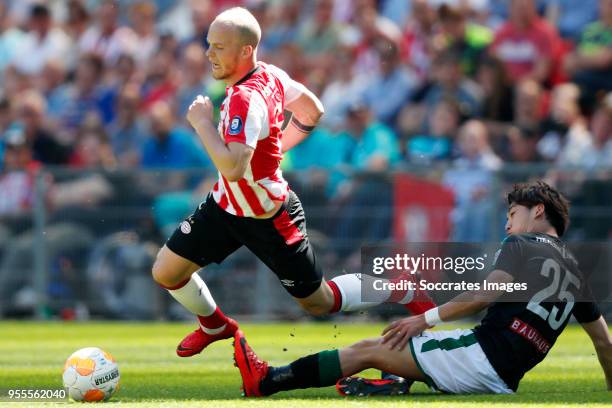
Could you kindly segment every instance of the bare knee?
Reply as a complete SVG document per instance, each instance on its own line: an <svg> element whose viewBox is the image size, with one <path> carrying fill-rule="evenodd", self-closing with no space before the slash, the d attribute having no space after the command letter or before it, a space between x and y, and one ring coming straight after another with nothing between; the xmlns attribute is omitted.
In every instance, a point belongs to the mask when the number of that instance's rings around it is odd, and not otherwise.
<svg viewBox="0 0 612 408"><path fill-rule="evenodd" d="M164 262L160 258L160 254L159 252L152 267L151 273L154 281L161 285L168 286L167 282L169 277L164 267Z"/></svg>
<svg viewBox="0 0 612 408"><path fill-rule="evenodd" d="M310 304L300 303L301 306L303 310L314 316L322 316L327 315L330 311L330 307L327 306L329 305L317 304Z"/></svg>
<svg viewBox="0 0 612 408"><path fill-rule="evenodd" d="M378 339L367 339L358 342L340 351L340 357L343 369L343 374L350 375L357 373L365 369L371 368L375 368L378 361L376 355L380 343Z"/></svg>
<svg viewBox="0 0 612 408"><path fill-rule="evenodd" d="M327 284L323 281L318 289L308 297L304 298L295 298L302 308L310 314L314 316L321 316L329 314L334 304L334 296Z"/></svg>
<svg viewBox="0 0 612 408"><path fill-rule="evenodd" d="M370 350L379 346L380 344L380 339L378 338L371 338L369 339L365 339L351 345L349 348L353 349L359 352L364 352L368 350Z"/></svg>
<svg viewBox="0 0 612 408"><path fill-rule="evenodd" d="M152 267L152 276L155 282L162 286L167 287L175 286L189 278L193 272L197 271L197 266L173 253L164 246L160 250Z"/></svg>
<svg viewBox="0 0 612 408"><path fill-rule="evenodd" d="M355 371L370 368L374 368L388 372L408 379L424 381L425 377L418 367L416 362L409 351L395 349L391 350L386 344L382 344L382 336L361 341L343 350L346 353L343 361L353 361Z"/></svg>

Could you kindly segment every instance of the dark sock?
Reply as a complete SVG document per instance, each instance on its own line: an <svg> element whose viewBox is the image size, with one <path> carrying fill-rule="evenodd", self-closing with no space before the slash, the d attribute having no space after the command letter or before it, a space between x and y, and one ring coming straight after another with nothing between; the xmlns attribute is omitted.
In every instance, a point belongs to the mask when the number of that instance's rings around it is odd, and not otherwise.
<svg viewBox="0 0 612 408"><path fill-rule="evenodd" d="M285 391L295 389L322 387L333 385L342 377L338 350L328 350L301 358L286 366L278 367L270 367L267 376L261 381L260 390L263 395L270 395L280 391Z"/></svg>

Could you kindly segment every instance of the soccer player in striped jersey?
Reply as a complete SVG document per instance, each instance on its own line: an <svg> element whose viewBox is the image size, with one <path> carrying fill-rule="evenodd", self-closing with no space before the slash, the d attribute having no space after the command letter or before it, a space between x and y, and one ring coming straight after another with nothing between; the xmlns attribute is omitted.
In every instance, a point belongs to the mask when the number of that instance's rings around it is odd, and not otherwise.
<svg viewBox="0 0 612 408"><path fill-rule="evenodd" d="M318 98L303 85L293 80L281 69L257 60L256 54L261 35L260 27L253 15L243 8L236 7L225 11L216 17L209 29L207 55L212 66L212 74L215 79L224 81L227 86L218 126L213 123L213 105L207 97L198 96L188 109L187 117L220 174L210 193L190 217L181 223L159 252L152 273L156 282L168 290L174 298L197 316L199 327L178 345L177 355L187 357L199 353L211 342L232 337L237 329L237 323L224 315L216 304L205 283L196 272L210 263L219 263L240 247L246 246L276 274L283 286L305 310L314 315L363 309L385 302L402 303L415 314L435 305L410 291L379 292L379 301L363 302L361 298L361 274L346 274L325 282L307 235L304 212L296 194L289 189L280 169L282 154L302 141L315 127L323 113L323 108ZM282 131L285 109L293 113L289 125Z"/></svg>
<svg viewBox="0 0 612 408"><path fill-rule="evenodd" d="M340 395L390 395L407 394L413 381L426 382L432 389L454 394L485 393L507 394L516 391L523 376L544 359L573 315L590 337L604 373L608 390L612 390L612 337L572 252L560 238L566 231L569 219L568 204L563 196L542 181L517 186L508 195L508 218L506 229L508 234L497 254L487 281L499 283L528 282L534 286L525 299L518 299L503 291L482 291L464 292L450 301L423 314L398 320L387 327L380 338L367 339L340 350L329 350L303 357L286 366L272 367L257 357L240 330L235 333L234 358L243 380L243 390L246 397L265 396L288 390L336 385ZM478 313L486 308L487 312L480 324L473 329L458 329L450 331L428 331L431 327ZM369 368L378 368L399 377L393 379L374 380L348 377Z"/></svg>

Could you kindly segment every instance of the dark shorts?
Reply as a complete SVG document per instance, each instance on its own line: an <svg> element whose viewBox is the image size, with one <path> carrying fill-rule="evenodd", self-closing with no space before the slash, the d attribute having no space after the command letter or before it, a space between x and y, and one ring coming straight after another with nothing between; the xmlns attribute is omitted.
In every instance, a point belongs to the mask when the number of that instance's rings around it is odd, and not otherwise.
<svg viewBox="0 0 612 408"><path fill-rule="evenodd" d="M287 198L279 210L273 217L266 219L258 219L247 217L239 217L228 213L218 206L210 194L194 213L183 221L168 240L165 245L175 253L203 267L211 263L219 263L243 245L249 249L275 273L283 286L293 297L302 298L309 296L319 288L322 280L322 274L307 236L304 211L298 197L291 190Z"/></svg>

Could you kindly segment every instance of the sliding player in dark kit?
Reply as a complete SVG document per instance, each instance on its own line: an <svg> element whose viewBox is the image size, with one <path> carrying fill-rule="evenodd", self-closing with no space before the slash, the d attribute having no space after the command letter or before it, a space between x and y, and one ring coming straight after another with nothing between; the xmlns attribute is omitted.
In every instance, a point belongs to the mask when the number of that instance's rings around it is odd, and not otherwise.
<svg viewBox="0 0 612 408"><path fill-rule="evenodd" d="M554 189L542 182L517 185L508 195L507 237L502 243L487 281L506 284L527 280L538 282L537 291L529 302L504 302L502 292L464 292L448 302L423 314L398 320L385 329L382 337L362 341L341 350L329 350L301 358L286 366L274 368L257 358L240 330L235 335L235 360L243 380L243 389L246 396L264 396L291 389L336 385L341 395L406 394L413 381L425 382L434 389L449 393L511 393L516 391L523 375L543 360L573 315L591 338L606 378L608 389L612 389L612 340L606 323L595 303L579 301L592 298L574 256L560 238L566 230L569 218L567 201ZM479 325L472 330L426 331L434 326L474 314L486 308L488 312ZM367 368L375 368L403 377L395 380L372 380L348 377Z"/></svg>

